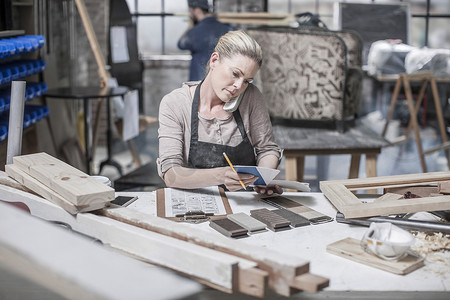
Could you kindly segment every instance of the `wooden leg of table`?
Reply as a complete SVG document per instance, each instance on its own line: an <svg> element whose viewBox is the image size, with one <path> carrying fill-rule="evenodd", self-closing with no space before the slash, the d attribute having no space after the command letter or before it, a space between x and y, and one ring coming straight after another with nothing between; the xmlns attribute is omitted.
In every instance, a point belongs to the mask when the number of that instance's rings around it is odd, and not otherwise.
<svg viewBox="0 0 450 300"><path fill-rule="evenodd" d="M377 154L366 154L366 177L376 177L377 175ZM376 194L377 192L376 188L372 190L367 190L366 192L369 194Z"/></svg>
<svg viewBox="0 0 450 300"><path fill-rule="evenodd" d="M351 157L350 169L349 174L349 179L356 178L358 178L359 173L360 161L361 155L359 154L352 154Z"/></svg>
<svg viewBox="0 0 450 300"><path fill-rule="evenodd" d="M377 155L375 154L366 154L366 176L369 177L376 177L377 175Z"/></svg>
<svg viewBox="0 0 450 300"><path fill-rule="evenodd" d="M417 146L419 153L422 168L423 172L427 172L427 169L421 141L419 129L415 112L415 109L413 101L412 94L409 82L406 76L402 75L401 74L400 78L403 78L404 89L406 94L407 101L410 114L410 119L415 133L415 137Z"/></svg>
<svg viewBox="0 0 450 300"><path fill-rule="evenodd" d="M303 181L304 173L304 156L286 156L285 162L285 166L286 180L298 181L302 182Z"/></svg>

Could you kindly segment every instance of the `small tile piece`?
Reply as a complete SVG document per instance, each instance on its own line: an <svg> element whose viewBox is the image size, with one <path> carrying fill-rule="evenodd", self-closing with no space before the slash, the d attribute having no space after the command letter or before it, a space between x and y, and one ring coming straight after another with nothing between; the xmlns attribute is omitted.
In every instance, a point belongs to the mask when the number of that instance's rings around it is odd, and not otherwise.
<svg viewBox="0 0 450 300"><path fill-rule="evenodd" d="M295 228L297 227L306 226L311 224L309 220L293 212L286 209L275 209L277 210L273 210L273 212L283 217L291 222L291 226Z"/></svg>
<svg viewBox="0 0 450 300"><path fill-rule="evenodd" d="M271 211L265 208L260 209L252 210L250 212L252 217L266 224L269 229L273 231L278 231L288 229L290 229L290 221Z"/></svg>
<svg viewBox="0 0 450 300"><path fill-rule="evenodd" d="M248 234L248 230L236 223L230 220L226 217L222 217L224 218L220 218L212 220L211 220L209 226L226 236L231 237L242 237Z"/></svg>
<svg viewBox="0 0 450 300"><path fill-rule="evenodd" d="M229 219L234 222L245 228L251 233L266 231L266 225L262 222L252 217L245 213L241 212L239 213L238 213L227 215L228 219Z"/></svg>

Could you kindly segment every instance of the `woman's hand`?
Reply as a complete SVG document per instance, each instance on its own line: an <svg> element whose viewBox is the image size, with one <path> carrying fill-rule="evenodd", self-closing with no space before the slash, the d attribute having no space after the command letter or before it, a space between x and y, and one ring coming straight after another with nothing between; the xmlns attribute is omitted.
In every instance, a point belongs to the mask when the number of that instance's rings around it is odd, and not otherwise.
<svg viewBox="0 0 450 300"><path fill-rule="evenodd" d="M273 193L281 194L283 193L283 189L278 185L273 185L275 186L255 186L254 189L258 194L268 195L269 196L275 194Z"/></svg>
<svg viewBox="0 0 450 300"><path fill-rule="evenodd" d="M229 167L225 174L224 173L225 180L224 184L229 191L235 191L242 190L243 188L240 182L240 180L243 182L246 187L254 182L259 178L255 176L250 174L237 173L233 172Z"/></svg>

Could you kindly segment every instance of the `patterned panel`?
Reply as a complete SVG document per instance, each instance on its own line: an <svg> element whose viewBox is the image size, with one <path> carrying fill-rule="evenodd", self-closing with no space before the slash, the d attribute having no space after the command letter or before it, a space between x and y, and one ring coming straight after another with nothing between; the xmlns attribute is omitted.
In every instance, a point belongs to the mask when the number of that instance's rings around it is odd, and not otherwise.
<svg viewBox="0 0 450 300"><path fill-rule="evenodd" d="M343 40L335 34L316 32L318 33L288 30L267 30L249 30L249 34L255 38L263 49L264 60L260 72L260 85L271 116L287 119L310 120L343 120L343 104L346 74L346 47Z"/></svg>

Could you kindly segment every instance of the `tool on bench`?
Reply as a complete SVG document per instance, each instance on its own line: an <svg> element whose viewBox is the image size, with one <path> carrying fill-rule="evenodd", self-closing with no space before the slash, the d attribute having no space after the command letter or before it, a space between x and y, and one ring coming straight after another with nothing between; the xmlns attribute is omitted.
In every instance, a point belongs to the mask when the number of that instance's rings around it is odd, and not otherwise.
<svg viewBox="0 0 450 300"><path fill-rule="evenodd" d="M200 210L196 211L187 211L186 213L182 214L177 214L176 217L181 221L196 224L208 221L210 220L210 216L214 216L214 213L206 213Z"/></svg>
<svg viewBox="0 0 450 300"><path fill-rule="evenodd" d="M441 232L445 234L450 234L450 224L435 222L416 220L407 220L399 218L385 217L356 218L347 218L341 213L337 211L336 218L336 222L356 225L369 226L373 222L389 222L398 226L404 229L410 230L414 230L426 232Z"/></svg>

